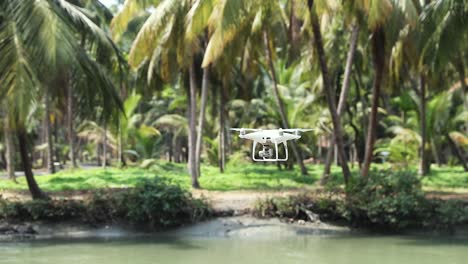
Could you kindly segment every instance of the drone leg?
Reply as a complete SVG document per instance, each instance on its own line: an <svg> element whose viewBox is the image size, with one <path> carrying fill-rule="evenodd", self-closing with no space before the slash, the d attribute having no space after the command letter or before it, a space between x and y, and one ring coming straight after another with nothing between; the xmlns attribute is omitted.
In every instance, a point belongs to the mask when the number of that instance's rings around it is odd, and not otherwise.
<svg viewBox="0 0 468 264"><path fill-rule="evenodd" d="M288 151L287 142L283 142L283 143L285 147L285 153L286 155L285 160L288 160Z"/></svg>
<svg viewBox="0 0 468 264"><path fill-rule="evenodd" d="M255 141L253 142L252 153L252 159L255 161L262 161L258 159L256 159L255 154L257 142Z"/></svg>
<svg viewBox="0 0 468 264"><path fill-rule="evenodd" d="M276 159L277 161L279 157L279 153L278 144L275 140L275 149L276 155Z"/></svg>

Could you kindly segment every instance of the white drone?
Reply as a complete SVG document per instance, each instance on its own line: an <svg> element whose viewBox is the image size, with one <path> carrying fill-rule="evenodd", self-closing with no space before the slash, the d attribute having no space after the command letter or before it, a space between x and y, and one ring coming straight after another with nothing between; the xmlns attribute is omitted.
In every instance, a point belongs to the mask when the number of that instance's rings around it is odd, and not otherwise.
<svg viewBox="0 0 468 264"><path fill-rule="evenodd" d="M293 129L265 129L235 128L231 128L231 130L240 132L239 137L244 139L248 139L253 141L252 153L252 159L255 161L288 161L288 155L287 140L295 140L301 137L301 132L306 132L314 129L301 129L297 128ZM279 149L277 145L284 144L285 154L284 158L279 158ZM256 147L258 143L263 145L263 149L259 153L259 158L256 157ZM275 153L273 153L273 145L275 148Z"/></svg>

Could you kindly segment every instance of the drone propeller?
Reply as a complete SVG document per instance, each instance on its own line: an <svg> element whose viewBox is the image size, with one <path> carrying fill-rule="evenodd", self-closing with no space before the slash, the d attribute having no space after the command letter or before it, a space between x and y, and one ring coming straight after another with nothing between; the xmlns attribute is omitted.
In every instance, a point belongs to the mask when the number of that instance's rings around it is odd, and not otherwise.
<svg viewBox="0 0 468 264"><path fill-rule="evenodd" d="M314 129L304 129L299 128L295 129L279 129L285 132L306 132L316 130Z"/></svg>
<svg viewBox="0 0 468 264"><path fill-rule="evenodd" d="M235 131L241 132L242 131L253 131L253 132L257 131L261 131L261 129L257 129L245 128L230 128L230 130Z"/></svg>

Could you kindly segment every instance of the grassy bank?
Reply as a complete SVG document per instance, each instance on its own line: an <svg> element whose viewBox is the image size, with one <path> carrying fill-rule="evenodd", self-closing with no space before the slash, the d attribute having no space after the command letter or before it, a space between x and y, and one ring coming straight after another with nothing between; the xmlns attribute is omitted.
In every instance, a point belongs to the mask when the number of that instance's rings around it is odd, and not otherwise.
<svg viewBox="0 0 468 264"><path fill-rule="evenodd" d="M180 164L161 162L150 169L132 168L120 169L116 168L100 169L102 168L89 169L65 170L52 175L36 176L38 183L45 191L87 190L111 188L123 188L132 187L142 180L152 178L157 175L163 179L167 179L185 188L190 188L190 181L185 164ZM202 175L200 182L203 188L207 190L225 191L242 190L276 190L314 188L323 170L323 165L308 165L309 176L301 176L298 170L279 170L275 165L253 164L240 164L235 166L229 166L224 174L219 173L218 167L208 166L202 166ZM423 179L423 187L428 190L435 190L468 192L468 173L464 173L461 167L433 167L432 174ZM0 179L0 190L28 190L24 177L18 177L18 184L6 179ZM331 183L342 184L342 179L339 167L332 167ZM357 167L352 173L357 176Z"/></svg>

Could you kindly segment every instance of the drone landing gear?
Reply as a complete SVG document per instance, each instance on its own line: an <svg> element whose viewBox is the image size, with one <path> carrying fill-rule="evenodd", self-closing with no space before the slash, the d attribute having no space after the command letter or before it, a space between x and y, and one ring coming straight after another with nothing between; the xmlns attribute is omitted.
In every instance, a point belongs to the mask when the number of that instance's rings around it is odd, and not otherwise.
<svg viewBox="0 0 468 264"><path fill-rule="evenodd" d="M288 143L284 142L278 144L277 142L274 143L275 149L275 158L273 158L273 151L272 146L268 144L264 144L263 146L263 150L259 152L259 154L260 158L256 158L256 150L257 142L254 141L253 145L252 154L252 159L255 161L265 161L263 162L270 161L287 161L288 159L288 151L287 144ZM279 158L279 150L278 146L279 144L283 144L285 149L285 157L283 158Z"/></svg>

